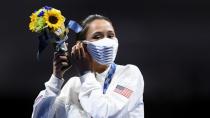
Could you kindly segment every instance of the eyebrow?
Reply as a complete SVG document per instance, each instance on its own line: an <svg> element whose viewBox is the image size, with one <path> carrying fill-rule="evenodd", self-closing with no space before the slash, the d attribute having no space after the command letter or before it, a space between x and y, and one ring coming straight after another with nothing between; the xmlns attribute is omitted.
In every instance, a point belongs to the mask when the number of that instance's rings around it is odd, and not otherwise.
<svg viewBox="0 0 210 118"><path fill-rule="evenodd" d="M108 31L107 33L111 33L115 34L115 32L111 30L112 31Z"/></svg>
<svg viewBox="0 0 210 118"><path fill-rule="evenodd" d="M104 32L102 31L95 31L97 32L93 32L92 35ZM110 31L107 31L107 33L111 33L115 34L116 33L112 30L108 30Z"/></svg>
<svg viewBox="0 0 210 118"><path fill-rule="evenodd" d="M97 32L93 32L92 35L101 34L103 33L99 31L95 31Z"/></svg>

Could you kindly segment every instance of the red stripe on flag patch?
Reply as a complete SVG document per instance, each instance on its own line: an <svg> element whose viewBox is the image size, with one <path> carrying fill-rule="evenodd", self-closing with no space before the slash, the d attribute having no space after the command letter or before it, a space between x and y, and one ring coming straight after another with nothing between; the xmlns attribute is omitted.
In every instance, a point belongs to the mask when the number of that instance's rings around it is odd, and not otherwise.
<svg viewBox="0 0 210 118"><path fill-rule="evenodd" d="M127 88L120 85L117 85L115 89L114 88L114 92L118 93L126 97L127 98L129 98L131 95L133 91Z"/></svg>

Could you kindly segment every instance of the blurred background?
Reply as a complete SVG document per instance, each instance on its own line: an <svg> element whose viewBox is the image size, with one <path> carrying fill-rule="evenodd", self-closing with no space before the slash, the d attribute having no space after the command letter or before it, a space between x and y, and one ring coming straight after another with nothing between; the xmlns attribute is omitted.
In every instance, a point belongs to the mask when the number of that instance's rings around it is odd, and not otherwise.
<svg viewBox="0 0 210 118"><path fill-rule="evenodd" d="M44 83L50 78L52 71L52 57L53 55L52 48L47 48L41 55L39 63L36 59L36 52L38 48L38 41L36 33L31 33L28 29L29 17L33 11L46 5L54 7L61 10L63 15L68 19L72 19L79 22L91 14L100 14L109 17L113 22L119 41L119 49L116 63L121 64L134 64L139 67L144 77L145 85L144 95L145 109L145 118L166 118L195 117L200 118L210 116L208 112L210 103L210 24L210 1L206 0L122 0L102 0L34 0L7 0L1 2L0 9L1 13L0 20L1 24L0 32L1 36L0 51L0 110L1 116L27 118L31 117L33 101L41 90L44 89ZM74 42L74 33L70 33L70 39L68 42L72 45ZM71 70L65 74L66 80L73 75Z"/></svg>

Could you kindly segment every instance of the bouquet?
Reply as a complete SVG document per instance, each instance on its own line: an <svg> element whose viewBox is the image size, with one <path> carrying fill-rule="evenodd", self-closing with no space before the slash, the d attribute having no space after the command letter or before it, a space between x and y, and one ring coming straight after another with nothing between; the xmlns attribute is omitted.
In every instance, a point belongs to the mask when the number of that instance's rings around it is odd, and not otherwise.
<svg viewBox="0 0 210 118"><path fill-rule="evenodd" d="M39 56L39 55L46 47L49 43L52 44L54 44L55 49L57 52L62 51L67 51L67 46L66 48L65 42L68 38L69 28L75 32L75 33L79 33L82 29L82 27L76 22L72 20L70 20L66 29L64 22L65 22L65 18L61 13L61 11L54 8L47 6L45 6L40 9L36 11L33 12L30 17L29 29L33 32L35 32L40 33L39 40L39 47L37 55L38 58Z"/></svg>

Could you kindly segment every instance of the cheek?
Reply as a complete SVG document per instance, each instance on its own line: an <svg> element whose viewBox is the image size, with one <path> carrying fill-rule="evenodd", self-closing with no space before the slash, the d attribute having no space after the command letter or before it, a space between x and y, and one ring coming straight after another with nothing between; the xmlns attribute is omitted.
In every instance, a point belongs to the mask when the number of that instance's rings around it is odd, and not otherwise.
<svg viewBox="0 0 210 118"><path fill-rule="evenodd" d="M86 40L91 42L96 41L96 39L92 39L91 37L89 38L86 39Z"/></svg>

